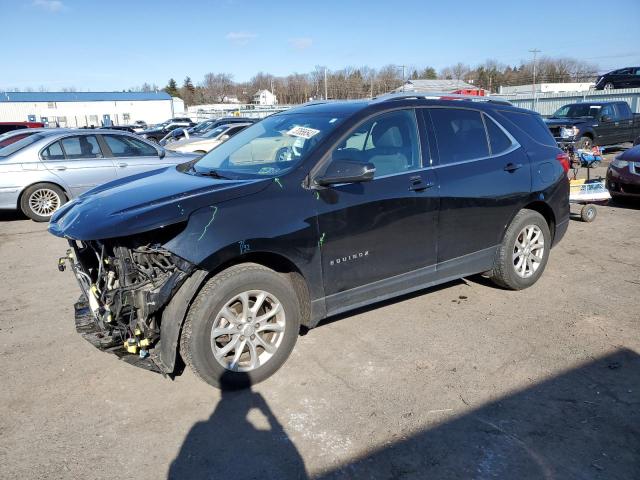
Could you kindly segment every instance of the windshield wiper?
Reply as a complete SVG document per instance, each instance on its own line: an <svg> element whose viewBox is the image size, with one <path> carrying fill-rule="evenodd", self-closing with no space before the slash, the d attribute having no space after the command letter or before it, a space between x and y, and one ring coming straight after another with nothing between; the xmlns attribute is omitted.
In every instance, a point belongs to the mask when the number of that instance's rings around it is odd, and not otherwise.
<svg viewBox="0 0 640 480"><path fill-rule="evenodd" d="M206 176L221 179L232 179L229 177L225 176L221 174L217 171L212 169L210 170L202 171L198 171L194 169L196 173L196 174L202 176Z"/></svg>

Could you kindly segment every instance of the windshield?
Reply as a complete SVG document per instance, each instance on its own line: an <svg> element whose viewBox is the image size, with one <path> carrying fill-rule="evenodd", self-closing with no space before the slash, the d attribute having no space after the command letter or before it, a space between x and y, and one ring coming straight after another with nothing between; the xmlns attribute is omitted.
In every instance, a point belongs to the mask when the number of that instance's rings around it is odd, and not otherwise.
<svg viewBox="0 0 640 480"><path fill-rule="evenodd" d="M594 118L598 115L600 110L602 107L600 105L578 104L571 105L567 105L563 107L556 111L553 115L554 118L577 118L590 117Z"/></svg>
<svg viewBox="0 0 640 480"><path fill-rule="evenodd" d="M208 131L215 122L216 121L204 121L188 129L189 133L200 133Z"/></svg>
<svg viewBox="0 0 640 480"><path fill-rule="evenodd" d="M29 145L30 145L46 137L44 135L36 133L25 137L0 148L0 157L6 157Z"/></svg>
<svg viewBox="0 0 640 480"><path fill-rule="evenodd" d="M221 126L207 132L202 136L205 138L213 138L221 134L227 130L229 128L226 126Z"/></svg>
<svg viewBox="0 0 640 480"><path fill-rule="evenodd" d="M339 125L345 117L340 115L309 113L292 113L271 116L245 129L205 155L194 166L195 173L203 173L213 170L224 176L233 177L248 175L252 177L277 176L289 171L307 157L314 147Z"/></svg>

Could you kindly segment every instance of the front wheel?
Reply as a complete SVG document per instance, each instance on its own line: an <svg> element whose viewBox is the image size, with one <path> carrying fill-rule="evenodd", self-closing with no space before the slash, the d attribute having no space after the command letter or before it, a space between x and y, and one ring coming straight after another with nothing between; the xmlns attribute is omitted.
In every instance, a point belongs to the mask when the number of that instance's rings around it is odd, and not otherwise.
<svg viewBox="0 0 640 480"><path fill-rule="evenodd" d="M524 289L532 285L540 278L548 260L551 244L550 230L544 217L534 210L522 209L515 217L507 229L502 243L498 249L490 277L497 285L514 290Z"/></svg>
<svg viewBox="0 0 640 480"><path fill-rule="evenodd" d="M198 293L184 323L180 343L181 353L186 364L204 381L214 386L226 389L244 388L264 380L274 373L285 363L295 344L299 332L301 309L299 300L288 277L258 264L246 263L228 268L211 278Z"/></svg>
<svg viewBox="0 0 640 480"><path fill-rule="evenodd" d="M613 90L615 87L613 83L609 82L604 85L604 90Z"/></svg>

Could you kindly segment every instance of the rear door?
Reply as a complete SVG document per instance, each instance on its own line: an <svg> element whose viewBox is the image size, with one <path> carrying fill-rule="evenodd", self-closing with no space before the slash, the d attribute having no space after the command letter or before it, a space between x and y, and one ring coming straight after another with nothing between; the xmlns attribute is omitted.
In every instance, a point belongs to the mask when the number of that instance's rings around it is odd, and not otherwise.
<svg viewBox="0 0 640 480"><path fill-rule="evenodd" d="M72 195L75 196L94 187L115 179L116 175L115 168L110 158L106 158L95 135L76 135L63 138L49 145L41 151L41 159L45 167L61 178L71 191Z"/></svg>
<svg viewBox="0 0 640 480"><path fill-rule="evenodd" d="M131 175L161 168L176 163L171 157L160 158L159 151L153 146L148 143L129 135L103 134L102 137L104 147L107 155L111 156L116 167L118 177L126 177Z"/></svg>
<svg viewBox="0 0 640 480"><path fill-rule="evenodd" d="M528 157L514 138L489 114L468 108L433 108L423 109L426 120L430 122L438 154L437 172L440 185L440 209L438 227L438 268L444 277L480 271L491 266L496 246L500 243L504 230L516 211L521 208L531 189L531 176Z"/></svg>

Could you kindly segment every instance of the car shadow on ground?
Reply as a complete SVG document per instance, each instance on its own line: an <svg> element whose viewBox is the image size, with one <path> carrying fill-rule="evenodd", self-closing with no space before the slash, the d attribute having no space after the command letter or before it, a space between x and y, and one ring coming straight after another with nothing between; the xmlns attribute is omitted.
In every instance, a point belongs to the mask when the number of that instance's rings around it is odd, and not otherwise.
<svg viewBox="0 0 640 480"><path fill-rule="evenodd" d="M169 480L196 479L302 479L308 478L302 457L292 442L260 393L249 390L223 390L221 398L209 419L195 424L188 434L177 456L171 465L168 474Z"/></svg>
<svg viewBox="0 0 640 480"><path fill-rule="evenodd" d="M11 221L20 221L29 219L21 211L15 210L0 210L0 222Z"/></svg>
<svg viewBox="0 0 640 480"><path fill-rule="evenodd" d="M194 478L333 479L515 478L520 479L640 479L640 356L631 350L619 349L612 353L487 404L478 406L463 415L372 451L334 469L309 478L301 455L260 394L250 390L225 392L209 419L196 424L188 434L168 473L168 479ZM256 427L248 418L252 409L264 416L264 429ZM460 401L471 406L461 392ZM385 443L385 437L376 442Z"/></svg>

